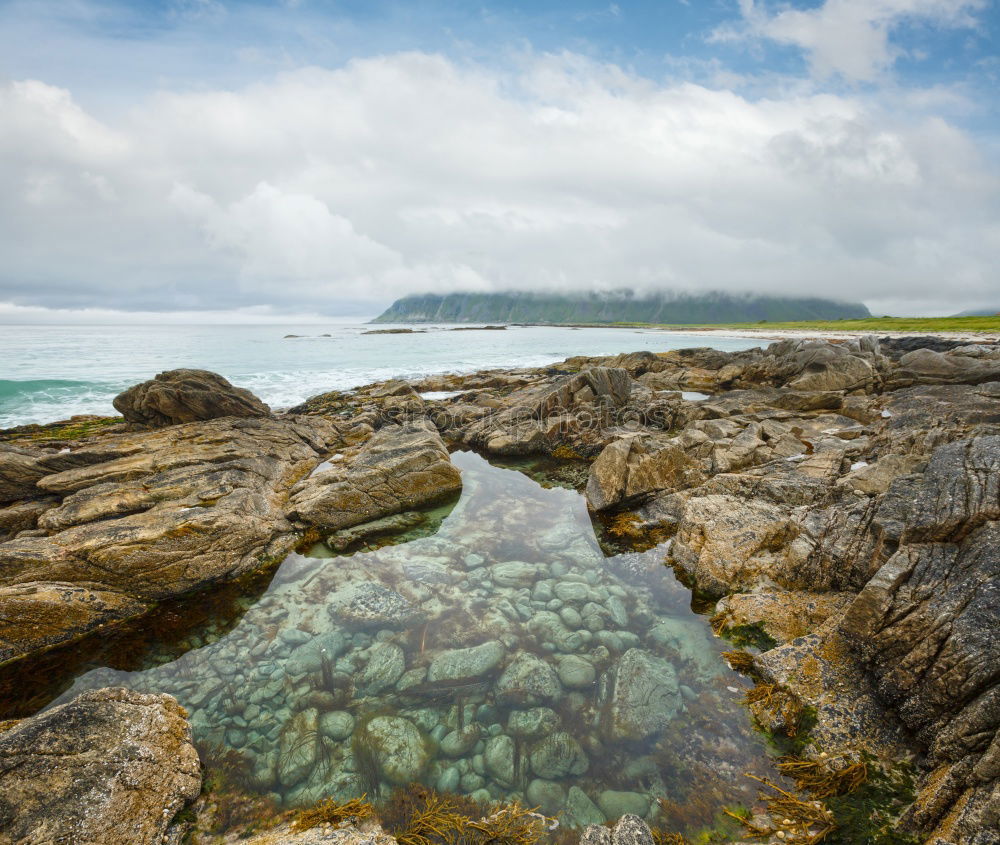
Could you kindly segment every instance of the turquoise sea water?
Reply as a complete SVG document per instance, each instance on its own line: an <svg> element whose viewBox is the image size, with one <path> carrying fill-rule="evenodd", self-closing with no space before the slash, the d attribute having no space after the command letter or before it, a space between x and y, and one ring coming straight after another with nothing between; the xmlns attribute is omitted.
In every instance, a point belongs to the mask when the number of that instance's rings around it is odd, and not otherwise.
<svg viewBox="0 0 1000 845"><path fill-rule="evenodd" d="M658 351L708 345L730 351L758 345L759 341L742 338L729 339L651 330L604 328L511 327L505 331L452 331L447 327L426 327L425 334L365 335L373 326L332 322L329 326L262 325L0 326L0 428L65 419L74 414L113 414L112 399L117 393L164 370L182 367L209 369L254 392L275 408L289 407L323 391L349 388L384 379L493 368L546 365L574 355L605 355L642 350Z"/></svg>

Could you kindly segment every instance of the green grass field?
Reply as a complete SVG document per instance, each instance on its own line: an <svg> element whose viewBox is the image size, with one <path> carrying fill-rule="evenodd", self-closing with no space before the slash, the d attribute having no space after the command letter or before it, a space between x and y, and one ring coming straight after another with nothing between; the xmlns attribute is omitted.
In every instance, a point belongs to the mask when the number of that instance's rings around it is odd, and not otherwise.
<svg viewBox="0 0 1000 845"><path fill-rule="evenodd" d="M875 334L883 332L900 333L934 333L947 332L970 333L976 332L991 333L1000 333L1000 316L973 316L967 317L912 318L902 317L877 317L828 321L811 321L732 323L689 325L634 324L627 325L645 325L678 330L709 329L783 330L850 331L869 332Z"/></svg>

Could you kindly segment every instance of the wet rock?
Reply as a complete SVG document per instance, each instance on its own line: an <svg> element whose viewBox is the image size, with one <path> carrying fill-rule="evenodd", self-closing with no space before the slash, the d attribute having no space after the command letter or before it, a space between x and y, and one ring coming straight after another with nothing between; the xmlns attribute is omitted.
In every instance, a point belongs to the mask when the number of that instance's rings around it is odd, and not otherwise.
<svg viewBox="0 0 1000 845"><path fill-rule="evenodd" d="M318 722L318 727L321 734L335 741L340 741L346 739L353 733L355 722L353 715L345 711L331 711L320 714Z"/></svg>
<svg viewBox="0 0 1000 845"><path fill-rule="evenodd" d="M433 425L425 420L404 424L386 426L373 435L354 459L306 479L292 492L291 511L299 520L328 529L341 529L433 503L459 491L461 487L461 474L451 463L447 449Z"/></svg>
<svg viewBox="0 0 1000 845"><path fill-rule="evenodd" d="M601 825L606 821L606 817L600 809L579 786L570 786L568 793L565 808L566 824L583 829L590 825Z"/></svg>
<svg viewBox="0 0 1000 845"><path fill-rule="evenodd" d="M395 716L378 716L370 721L365 728L365 740L371 747L383 778L394 784L405 785L418 780L428 762L429 754L425 743L417 727L410 721L404 718Z"/></svg>
<svg viewBox="0 0 1000 845"><path fill-rule="evenodd" d="M347 638L339 631L331 631L318 636L306 635L306 641L291 651L286 665L289 673L295 675L318 671L322 669L324 660L332 665L338 656L348 648Z"/></svg>
<svg viewBox="0 0 1000 845"><path fill-rule="evenodd" d="M773 683L793 694L799 703L815 709L817 721L810 733L817 745L830 753L853 752L860 748L877 756L900 754L905 746L905 737L901 727L879 702L871 683L851 656L849 647L842 637L821 632L801 637L756 656L755 666L764 682ZM774 696L774 706L755 706L751 709L759 723L776 732L795 731L799 707L784 710L780 696Z"/></svg>
<svg viewBox="0 0 1000 845"><path fill-rule="evenodd" d="M298 830L294 822L282 824L260 833L242 835L239 840L240 845L396 845L396 839L387 833L375 822L367 820L358 827L348 825L335 827L325 824L306 830ZM348 794L346 792L340 800L347 800Z"/></svg>
<svg viewBox="0 0 1000 845"><path fill-rule="evenodd" d="M358 681L360 689L366 694L375 695L395 685L405 670L405 656L402 648L392 642L387 642L374 646L371 650L369 660L364 670L360 675Z"/></svg>
<svg viewBox="0 0 1000 845"><path fill-rule="evenodd" d="M307 777L315 764L317 757L317 746L321 739L318 732L318 711L313 708L307 708L294 715L284 726L281 733L277 766L277 776L280 783L286 787L294 786Z"/></svg>
<svg viewBox="0 0 1000 845"><path fill-rule="evenodd" d="M517 561L494 564L489 569L491 577L496 585L502 587L516 587L529 585L547 574L547 568L542 564L533 564Z"/></svg>
<svg viewBox="0 0 1000 845"><path fill-rule="evenodd" d="M563 787L554 781L536 778L529 783L526 793L528 805L538 807L545 815L554 816L561 812L566 802L566 793Z"/></svg>
<svg viewBox="0 0 1000 845"><path fill-rule="evenodd" d="M560 696L562 691L556 672L549 663L530 653L521 652L511 660L501 674L495 687L495 694L498 702L518 706L540 705L554 700Z"/></svg>
<svg viewBox="0 0 1000 845"><path fill-rule="evenodd" d="M480 740L481 733L478 726L467 726L462 730L449 731L442 739L440 745L441 752L450 757L461 757L467 754L476 744Z"/></svg>
<svg viewBox="0 0 1000 845"><path fill-rule="evenodd" d="M35 529L40 516L56 504L58 500L50 499L36 501L27 501L0 508L0 542L12 539L23 531Z"/></svg>
<svg viewBox="0 0 1000 845"><path fill-rule="evenodd" d="M926 463L918 456L890 454L873 463L857 467L844 476L838 483L869 495L885 493L896 478L915 472Z"/></svg>
<svg viewBox="0 0 1000 845"><path fill-rule="evenodd" d="M768 593L742 593L726 596L718 602L713 623L725 629L743 626L760 625L769 636L780 643L785 643L816 630L831 617L843 611L854 598L853 594L844 592L810 593L799 591L783 591Z"/></svg>
<svg viewBox="0 0 1000 845"><path fill-rule="evenodd" d="M414 625L421 615L420 609L398 593L380 583L369 581L349 585L331 597L328 610L332 618L351 630L375 630L383 628L402 629Z"/></svg>
<svg viewBox="0 0 1000 845"><path fill-rule="evenodd" d="M624 653L616 666L611 704L605 729L609 737L621 740L641 740L665 729L675 715L680 703L680 692L674 668L669 662L648 652L633 648Z"/></svg>
<svg viewBox="0 0 1000 845"><path fill-rule="evenodd" d="M116 592L90 589L76 584L41 582L30 582L0 588L0 664L24 655L34 653L75 640L98 627L112 628L115 624L140 616L147 608L146 604Z"/></svg>
<svg viewBox="0 0 1000 845"><path fill-rule="evenodd" d="M205 370L179 369L160 373L151 380L131 387L113 400L114 407L130 422L153 426L163 426L228 417L266 417L271 410L248 390L234 386L220 375Z"/></svg>
<svg viewBox="0 0 1000 845"><path fill-rule="evenodd" d="M643 794L627 791L605 790L599 794L597 802L602 812L610 819L619 819L624 816L630 815L643 817L648 813L650 805L649 799Z"/></svg>
<svg viewBox="0 0 1000 845"><path fill-rule="evenodd" d="M581 837L579 845L612 845L611 830L600 824L593 824L586 828Z"/></svg>
<svg viewBox="0 0 1000 845"><path fill-rule="evenodd" d="M485 750L483 754L485 769L493 779L503 786L512 786L516 781L517 774L515 770L515 744L513 739L505 734L489 737L486 743Z"/></svg>
<svg viewBox="0 0 1000 845"><path fill-rule="evenodd" d="M431 682L478 678L488 675L500 665L506 653L503 644L497 641L489 641L478 646L441 652L432 659L428 672L427 679Z"/></svg>
<svg viewBox="0 0 1000 845"><path fill-rule="evenodd" d="M559 727L559 717L552 709L545 707L537 707L526 710L512 710L509 715L507 729L510 734L521 737L532 737L550 733Z"/></svg>
<svg viewBox="0 0 1000 845"><path fill-rule="evenodd" d="M41 493L36 482L52 471L41 462L46 453L39 449L23 447L7 443L0 443L0 503L16 502L22 499L37 498Z"/></svg>
<svg viewBox="0 0 1000 845"><path fill-rule="evenodd" d="M638 814L629 813L621 816L612 831L612 845L653 845L654 841L649 827L640 816L646 813Z"/></svg>
<svg viewBox="0 0 1000 845"><path fill-rule="evenodd" d="M903 527L885 532L898 537L899 547L868 582L841 620L839 629L874 680L879 696L893 706L909 729L927 746L934 774L925 781L907 823L924 832L934 831L949 841L971 841L989 816L990 796L1000 769L996 762L1000 721L999 669L994 658L1000 648L997 631L1000 626L1000 552L1000 436L984 436L945 445L935 451L923 476L896 480L882 505L897 499L907 519Z"/></svg>
<svg viewBox="0 0 1000 845"><path fill-rule="evenodd" d="M541 778L550 779L580 775L587 771L589 764L587 756L578 742L567 732L556 732L541 739L531 751L530 758L532 771Z"/></svg>
<svg viewBox="0 0 1000 845"><path fill-rule="evenodd" d="M695 581L700 589L717 596L736 591L750 591L759 586L771 586L775 583L790 589L807 588L809 579L807 571L803 565L813 548L812 540L802 535L801 526L790 508L755 499L746 499L729 495L712 494L690 498L685 503L677 534L671 549L671 556Z"/></svg>
<svg viewBox="0 0 1000 845"><path fill-rule="evenodd" d="M84 693L71 702L20 722L0 734L0 839L12 842L66 842L111 845L160 845L170 834L168 829L176 813L198 796L201 783L200 764L182 708L168 695L146 695L121 689L104 689Z"/></svg>
<svg viewBox="0 0 1000 845"><path fill-rule="evenodd" d="M568 655L560 659L557 672L560 682L564 687L572 689L586 689L592 686L596 677L596 672L592 663L584 658L574 655Z"/></svg>
<svg viewBox="0 0 1000 845"><path fill-rule="evenodd" d="M615 441L607 446L592 464L586 490L588 504L595 510L602 510L634 502L658 492L682 490L702 483L705 478L700 462L689 456L682 447L662 436L633 435Z"/></svg>

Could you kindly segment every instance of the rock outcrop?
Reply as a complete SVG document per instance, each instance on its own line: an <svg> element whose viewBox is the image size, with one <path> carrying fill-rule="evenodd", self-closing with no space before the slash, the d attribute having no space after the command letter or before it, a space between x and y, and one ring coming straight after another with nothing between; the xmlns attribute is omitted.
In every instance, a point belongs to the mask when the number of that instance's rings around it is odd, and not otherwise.
<svg viewBox="0 0 1000 845"><path fill-rule="evenodd" d="M29 461L38 472L28 492L46 505L36 518L37 527L0 544L0 653L0 663L77 638L101 626L141 615L152 603L244 574L283 557L294 543L294 527L286 517L287 494L293 483L341 440L335 427L323 419L228 418L173 426L153 431L110 436L88 446L58 452L26 447L18 449L18 461Z"/></svg>
<svg viewBox="0 0 1000 845"><path fill-rule="evenodd" d="M113 401L114 407L130 422L157 427L225 417L267 417L271 410L248 390L236 387L220 375L206 370L178 369L160 373L150 380L134 386L120 394Z"/></svg>
<svg viewBox="0 0 1000 845"><path fill-rule="evenodd" d="M171 696L142 694L122 689L104 689L83 694L71 702L20 722L0 733L0 842L35 843L65 842L77 845L156 845L175 840L167 835L176 814L198 796L201 785L200 763L183 710Z"/></svg>
<svg viewBox="0 0 1000 845"><path fill-rule="evenodd" d="M762 627L778 644L752 657L755 677L789 708L753 702L755 718L773 731L794 731L803 704L816 717L802 754L851 758L863 751L889 761L913 753L919 767L918 797L900 826L936 845L995 845L1000 827L1000 671L997 667L1000 557L1000 379L996 347L861 340L849 342L786 341L735 354L706 349L573 359L560 368L439 376L414 384L395 381L309 400L292 416L212 419L176 424L176 416L208 405L152 405L134 420L163 429L112 433L68 446L18 442L0 446L0 593L0 662L32 654L141 615L154 603L244 573L285 555L300 532L316 528L334 550L421 522L412 509L449 497L462 485L445 443L501 455L574 457L561 468L610 530L671 540L653 550L702 592L718 597L718 629ZM228 641L187 676L158 675L162 688L207 703L217 738L261 751L252 777L290 802L356 793L361 772L351 767L325 781L319 761L345 766L352 732L365 732L376 779L400 785L418 776L481 801L516 787L547 812L565 812L583 824L657 812L649 794L585 782L609 744L669 738L684 707L700 708L699 678L720 688L718 650L679 619L658 616L629 589L612 589L606 569L642 565L642 554L609 563L595 550L588 520L538 531L529 493L511 514L489 507L469 474L468 495L413 560L400 547L379 549L360 572L342 561L315 573L316 607L267 606L242 645ZM376 700L389 696L395 709L356 719L341 696L347 691ZM622 821L620 833L589 827L583 841L644 842L648 829ZM253 684L258 700L243 702L226 685ZM258 649L252 666L231 667L243 647ZM265 710L290 695L279 726ZM461 621L448 618L448 607L465 602ZM590 737L573 735L580 719L593 727ZM0 825L19 816L0 802ZM420 660L406 640L419 628ZM482 524L455 519L470 507ZM692 402L681 389L713 394Z"/></svg>
<svg viewBox="0 0 1000 845"><path fill-rule="evenodd" d="M992 436L949 444L935 451L923 476L897 480L895 493L909 502L910 512L899 536L899 546L865 586L839 623L842 634L852 643L881 695L928 748L934 791L911 810L910 822L942 841L973 842L980 831L1000 829L1000 665L995 657L1000 653L1000 437Z"/></svg>

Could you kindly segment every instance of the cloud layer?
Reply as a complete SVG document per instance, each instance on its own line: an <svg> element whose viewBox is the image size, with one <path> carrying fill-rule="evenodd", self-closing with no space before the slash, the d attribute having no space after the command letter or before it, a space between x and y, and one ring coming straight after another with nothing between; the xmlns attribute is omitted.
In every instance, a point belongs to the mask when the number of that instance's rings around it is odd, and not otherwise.
<svg viewBox="0 0 1000 845"><path fill-rule="evenodd" d="M325 313L372 310L401 294L426 291L555 288L706 288L832 296L866 301L875 313L947 313L987 303L995 296L1000 235L997 167L967 134L938 117L909 114L897 99L888 110L875 95L788 92L759 100L691 83L661 83L572 54L528 55L504 72L419 51L351 61L339 69L304 68L241 89L152 94L126 114L104 123L80 107L69 92L36 80L8 82L0 93L0 299L23 306L141 310L234 309L252 307ZM773 30L781 15L760 19ZM876 50L863 68L883 62Z"/></svg>
<svg viewBox="0 0 1000 845"><path fill-rule="evenodd" d="M852 82L869 81L883 75L904 51L889 39L893 30L904 25L932 25L938 30L945 28L974 28L977 21L976 14L986 8L988 0L827 0L819 6L803 9L780 3L774 11L765 0L739 0L743 23L735 25L727 23L716 30L714 40L764 39L802 49L807 55L812 71L821 78L839 75Z"/></svg>

